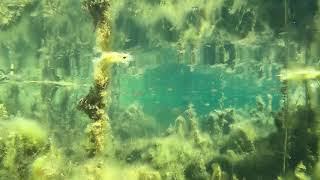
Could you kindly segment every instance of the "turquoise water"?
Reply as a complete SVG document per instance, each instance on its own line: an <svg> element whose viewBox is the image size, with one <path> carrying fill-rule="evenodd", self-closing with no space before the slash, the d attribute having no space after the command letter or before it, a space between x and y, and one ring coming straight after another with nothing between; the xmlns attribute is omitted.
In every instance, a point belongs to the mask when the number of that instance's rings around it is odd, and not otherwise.
<svg viewBox="0 0 320 180"><path fill-rule="evenodd" d="M243 0L56 0L1 0L0 5L0 180L151 180L320 180L319 163L319 51L320 43L319 0L271 0L265 1Z"/></svg>
<svg viewBox="0 0 320 180"><path fill-rule="evenodd" d="M261 95L265 102L267 100L267 94L273 95L272 106L274 111L278 110L280 105L280 98L281 94L279 93L281 86L280 82L275 75L280 72L274 72L273 77L274 80L267 80L258 85L256 77L240 77L233 73L228 73L218 68L209 68L210 73L201 73L201 68L205 69L208 67L197 67L198 69L191 71L189 66L178 64L165 64L151 70L147 70L142 77L135 78L122 77L120 84L120 105L127 106L133 102L137 102L142 105L145 112L160 119L163 123L167 123L175 119L179 112L183 112L187 108L189 104L193 104L197 109L198 115L204 115L208 113L213 109L228 108L228 107L239 108L247 106L253 108L256 106L256 96ZM224 97L223 104L219 101Z"/></svg>

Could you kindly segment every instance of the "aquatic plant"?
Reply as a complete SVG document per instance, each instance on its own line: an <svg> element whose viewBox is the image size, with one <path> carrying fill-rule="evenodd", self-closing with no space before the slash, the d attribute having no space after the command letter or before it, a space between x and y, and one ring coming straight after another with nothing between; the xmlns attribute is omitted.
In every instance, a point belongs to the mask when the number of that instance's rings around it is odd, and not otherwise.
<svg viewBox="0 0 320 180"><path fill-rule="evenodd" d="M127 141L125 140L131 141L134 139L144 138L148 137L150 138L160 134L159 123L153 118L144 113L143 110L142 106L138 104L133 104L123 111L119 111L113 116L117 118L111 119L112 132L113 131L115 137L118 138L123 141Z"/></svg>
<svg viewBox="0 0 320 180"><path fill-rule="evenodd" d="M65 164L66 160L63 158L63 154L60 149L54 146L56 145L51 144L50 149L45 153L37 157L30 166L30 179L33 180L41 180L46 179L44 180L57 179L61 179L65 178L65 174L70 173L66 171L72 167L67 167L71 165L69 164Z"/></svg>
<svg viewBox="0 0 320 180"><path fill-rule="evenodd" d="M288 70L286 69L282 70L278 76L279 76L281 81L297 81L312 80L316 80L320 78L320 71L317 70L313 68L302 68L300 69L292 69Z"/></svg>
<svg viewBox="0 0 320 180"><path fill-rule="evenodd" d="M104 148L105 137L104 136L108 134L107 140L109 141L112 139L110 123L109 117L105 111L105 98L107 94L106 90L111 77L111 68L113 64L120 63L126 63L129 59L128 54L112 52L104 52L99 59L95 62L94 69L94 82L87 95L79 101L78 108L86 113L94 122L87 127L86 132L89 138L88 152L90 156L93 156L99 152L102 152Z"/></svg>
<svg viewBox="0 0 320 180"><path fill-rule="evenodd" d="M0 2L0 29L6 29L10 27L15 24L22 15L27 6L28 7L38 1L36 0L17 0L13 1L9 0L4 0Z"/></svg>
<svg viewBox="0 0 320 180"><path fill-rule="evenodd" d="M222 178L222 172L221 168L219 164L212 164L211 167L212 167L212 171L211 180L221 180Z"/></svg>
<svg viewBox="0 0 320 180"><path fill-rule="evenodd" d="M100 49L102 51L106 51L110 50L111 31L110 20L110 1L108 0L84 0L83 3L86 10L88 10L92 17L94 21L94 23L96 30L96 43Z"/></svg>
<svg viewBox="0 0 320 180"><path fill-rule="evenodd" d="M93 156L100 152L102 152L104 148L105 139L105 135L108 135L106 139L110 142L112 139L111 129L109 117L105 110L105 97L107 94L106 89L110 81L111 77L111 69L113 64L122 63L126 63L129 59L129 55L124 53L110 52L106 52L109 50L110 42L111 29L110 24L110 16L109 12L110 4L109 0L104 0L100 1L96 0L84 0L83 4L86 10L90 13L93 18L96 30L96 48L102 52L101 56L97 59L94 65L93 75L94 81L93 85L90 89L88 94L83 98L79 101L78 108L86 113L94 122L89 125L86 130L89 140L88 150L89 156Z"/></svg>
<svg viewBox="0 0 320 180"><path fill-rule="evenodd" d="M189 135L191 139L192 139L195 144L200 145L200 136L198 128L197 115L194 108L192 104L191 103L188 107L188 108L185 112L186 116L188 119L190 123L189 125L190 129L190 133Z"/></svg>
<svg viewBox="0 0 320 180"><path fill-rule="evenodd" d="M3 105L5 104L0 104L0 120L4 120L8 119L8 113L5 106Z"/></svg>
<svg viewBox="0 0 320 180"><path fill-rule="evenodd" d="M175 131L175 133L182 137L186 137L187 135L188 130L186 126L187 126L186 121L186 119L182 116L178 116L175 121L175 127L174 125Z"/></svg>
<svg viewBox="0 0 320 180"><path fill-rule="evenodd" d="M47 151L48 143L48 134L39 124L34 121L22 119L16 119L10 121L0 122L0 131L1 129L0 138L0 148L3 153L0 158L0 177L6 177L9 179L19 179L24 178L29 176L30 166L36 158L38 156Z"/></svg>
<svg viewBox="0 0 320 180"><path fill-rule="evenodd" d="M157 171L150 169L152 168L143 167L139 167L135 169L132 169L135 171L132 171L133 173L131 177L135 177L136 176L137 178L137 180L160 180L162 179L160 173ZM135 174L136 174L138 175L134 175Z"/></svg>

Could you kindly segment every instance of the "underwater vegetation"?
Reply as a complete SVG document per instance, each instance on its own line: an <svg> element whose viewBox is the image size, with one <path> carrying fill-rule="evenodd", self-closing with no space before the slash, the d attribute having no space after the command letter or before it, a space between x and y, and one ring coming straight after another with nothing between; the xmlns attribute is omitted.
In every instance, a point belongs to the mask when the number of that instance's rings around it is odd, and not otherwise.
<svg viewBox="0 0 320 180"><path fill-rule="evenodd" d="M61 180L66 179L113 180L320 180L319 141L319 82L320 78L319 61L319 0L271 0L265 1L243 0L143 0L139 1L123 0L11 0L2 0L0 4L0 180Z"/></svg>
<svg viewBox="0 0 320 180"><path fill-rule="evenodd" d="M16 21L18 21L23 14L25 9L29 7L29 8L37 1L33 0L13 0L15 1L3 0L5 1L1 1L0 8L1 15L0 22L0 29L4 29L8 28L16 23Z"/></svg>
<svg viewBox="0 0 320 180"><path fill-rule="evenodd" d="M291 70L283 70L279 75L281 81L295 81L312 80L319 79L320 77L320 71L316 70L312 68L301 68L303 69Z"/></svg>
<svg viewBox="0 0 320 180"><path fill-rule="evenodd" d="M84 98L80 99L79 103L78 108L86 113L94 122L86 130L89 136L89 141L93 144L89 148L89 154L93 155L104 150L103 144L104 134L111 134L109 118L105 111L105 96L107 95L106 88L107 88L111 78L111 68L113 64L120 63L127 63L129 60L129 56L128 54L112 52L104 52L101 56L95 63L93 72L94 80L93 87L91 87L89 92ZM104 131L109 131L108 133ZM109 139L112 137L108 137Z"/></svg>

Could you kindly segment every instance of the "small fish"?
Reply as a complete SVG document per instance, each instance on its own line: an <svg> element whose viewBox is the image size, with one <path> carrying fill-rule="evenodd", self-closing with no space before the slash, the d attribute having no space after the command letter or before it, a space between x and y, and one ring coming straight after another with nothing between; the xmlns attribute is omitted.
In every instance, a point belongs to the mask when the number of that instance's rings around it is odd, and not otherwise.
<svg viewBox="0 0 320 180"><path fill-rule="evenodd" d="M216 89L211 89L211 93L215 93L219 90Z"/></svg>
<svg viewBox="0 0 320 180"><path fill-rule="evenodd" d="M185 54L186 51L184 50L178 50L178 53L181 54Z"/></svg>
<svg viewBox="0 0 320 180"><path fill-rule="evenodd" d="M132 41L132 39L126 38L125 41L127 43L131 41Z"/></svg>
<svg viewBox="0 0 320 180"><path fill-rule="evenodd" d="M134 97L139 97L144 96L144 93L140 91L135 91L137 92L133 92L132 95Z"/></svg>
<svg viewBox="0 0 320 180"><path fill-rule="evenodd" d="M199 7L195 6L194 7L193 5L192 10L195 11L199 10Z"/></svg>
<svg viewBox="0 0 320 180"><path fill-rule="evenodd" d="M205 103L204 106L208 107L209 105L210 107L210 103Z"/></svg>

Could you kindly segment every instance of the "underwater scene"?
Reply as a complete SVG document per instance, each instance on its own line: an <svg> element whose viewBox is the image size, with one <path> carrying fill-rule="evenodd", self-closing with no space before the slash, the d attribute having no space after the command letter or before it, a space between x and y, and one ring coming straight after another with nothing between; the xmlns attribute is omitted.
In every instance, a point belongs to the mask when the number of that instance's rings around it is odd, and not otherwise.
<svg viewBox="0 0 320 180"><path fill-rule="evenodd" d="M0 180L320 180L320 0L0 0Z"/></svg>

